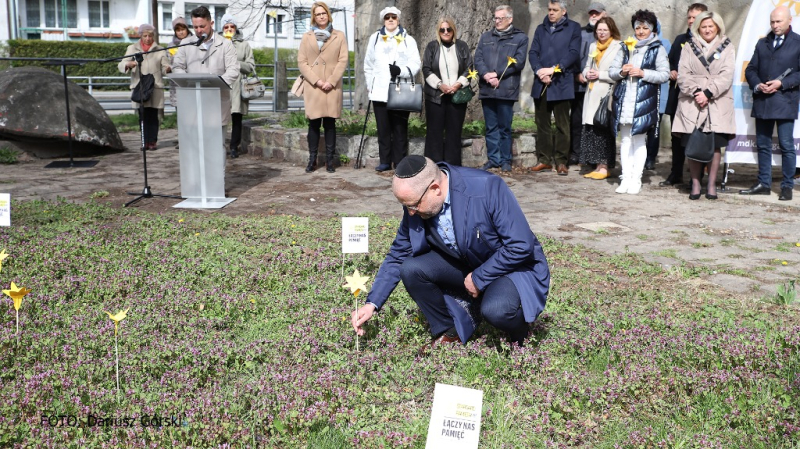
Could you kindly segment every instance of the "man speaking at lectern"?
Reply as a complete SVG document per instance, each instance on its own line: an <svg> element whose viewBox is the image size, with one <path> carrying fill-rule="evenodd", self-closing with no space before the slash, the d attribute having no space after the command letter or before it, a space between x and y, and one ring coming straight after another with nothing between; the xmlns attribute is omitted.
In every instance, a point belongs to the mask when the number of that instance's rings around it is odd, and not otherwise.
<svg viewBox="0 0 800 449"><path fill-rule="evenodd" d="M223 38L214 32L210 11L204 5L191 10L191 20L196 36L189 36L180 43L185 44L195 42L195 46L186 46L178 48L173 61L173 73L186 73L219 75L230 87L236 80L239 73L239 65L235 48L230 40ZM225 132L231 116L231 107L230 90L220 89L222 138L224 143L226 133ZM218 150L225 153L224 146Z"/></svg>

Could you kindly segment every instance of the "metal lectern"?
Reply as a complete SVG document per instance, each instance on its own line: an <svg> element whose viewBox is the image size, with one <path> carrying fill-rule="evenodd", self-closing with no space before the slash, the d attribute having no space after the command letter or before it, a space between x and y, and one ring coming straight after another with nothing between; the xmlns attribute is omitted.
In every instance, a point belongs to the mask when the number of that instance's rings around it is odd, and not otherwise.
<svg viewBox="0 0 800 449"><path fill-rule="evenodd" d="M222 132L221 102L220 89L230 90L230 86L219 76L204 74L170 74L168 78L178 84L177 97L180 110L178 114L178 135L179 141L181 194L186 200L174 205L175 208L193 208L212 209L221 208L237 199L225 197L225 175L226 153L224 149L224 136Z"/></svg>

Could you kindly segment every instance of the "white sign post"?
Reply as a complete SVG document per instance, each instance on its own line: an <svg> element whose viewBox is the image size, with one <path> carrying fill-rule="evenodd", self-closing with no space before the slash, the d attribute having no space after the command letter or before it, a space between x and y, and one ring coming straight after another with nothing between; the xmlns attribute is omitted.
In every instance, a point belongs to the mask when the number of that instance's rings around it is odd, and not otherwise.
<svg viewBox="0 0 800 449"><path fill-rule="evenodd" d="M8 227L11 226L11 199L9 193L0 193L0 226Z"/></svg>
<svg viewBox="0 0 800 449"><path fill-rule="evenodd" d="M426 444L426 449L477 449L479 443L483 391L438 383L435 385L434 398Z"/></svg>
<svg viewBox="0 0 800 449"><path fill-rule="evenodd" d="M342 217L342 278L344 278L344 262L345 254L352 253L368 253L368 239L369 227L368 223L369 219L366 217ZM357 296L354 296L354 310L358 311L358 301ZM359 344L358 335L356 335L356 351L359 352Z"/></svg>

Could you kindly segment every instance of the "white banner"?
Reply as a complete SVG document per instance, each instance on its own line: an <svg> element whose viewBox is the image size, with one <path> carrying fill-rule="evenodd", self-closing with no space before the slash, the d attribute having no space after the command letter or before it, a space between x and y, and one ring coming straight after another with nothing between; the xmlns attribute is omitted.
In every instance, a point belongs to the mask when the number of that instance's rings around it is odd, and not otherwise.
<svg viewBox="0 0 800 449"><path fill-rule="evenodd" d="M426 443L426 449L477 449L479 442L483 391L444 384L436 383L434 394L434 398Z"/></svg>
<svg viewBox="0 0 800 449"><path fill-rule="evenodd" d="M767 35L770 31L770 14L777 5L786 3L792 15L792 28L800 31L800 21L797 16L800 11L800 3L790 0L754 0L751 4L744 26L741 40L736 47L736 66L734 74L733 90L736 126L736 134L727 147L725 155L725 163L745 163L758 164L755 131L755 119L750 116L753 103L753 93L746 81L744 72L754 52L757 41ZM773 133L772 164L781 166L781 156L776 129ZM800 147L800 120L795 122L794 138L795 152ZM800 167L800 157L796 162Z"/></svg>
<svg viewBox="0 0 800 449"><path fill-rule="evenodd" d="M7 227L11 226L11 201L9 193L0 193L0 226L4 226Z"/></svg>
<svg viewBox="0 0 800 449"><path fill-rule="evenodd" d="M342 217L342 253L368 253L368 217Z"/></svg>

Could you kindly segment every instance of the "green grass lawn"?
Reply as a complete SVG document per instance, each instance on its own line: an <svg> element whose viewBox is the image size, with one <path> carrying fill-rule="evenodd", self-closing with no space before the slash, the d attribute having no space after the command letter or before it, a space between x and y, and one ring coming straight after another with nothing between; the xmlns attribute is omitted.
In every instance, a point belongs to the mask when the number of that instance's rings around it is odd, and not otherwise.
<svg viewBox="0 0 800 449"><path fill-rule="evenodd" d="M20 333L17 337L13 302L5 296L0 304L0 433L1 447L186 447L365 448L424 447L435 382L484 390L481 448L581 447L586 448L800 448L800 324L797 303L743 302L698 281L703 270L678 266L666 271L633 255L609 256L540 236L554 275L548 304L523 348L509 348L500 335L484 323L467 345L438 348L428 357L418 358L416 349L429 339L424 320L400 286L361 339L358 353L348 317L355 304L343 278L357 269L373 278L398 226L397 219L370 218L370 254L341 257L340 220L286 216L233 217L177 210L160 215L93 204L33 202L13 202L13 227L0 229L0 248L9 254L0 271L0 284L6 290L12 281L31 290L19 308ZM129 308L118 334L121 396L116 391L113 323L106 314Z"/></svg>

